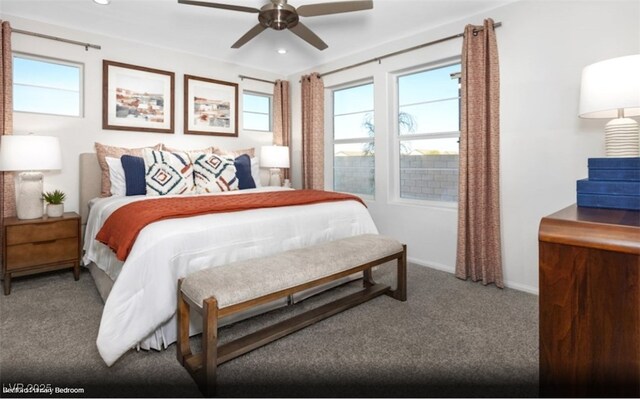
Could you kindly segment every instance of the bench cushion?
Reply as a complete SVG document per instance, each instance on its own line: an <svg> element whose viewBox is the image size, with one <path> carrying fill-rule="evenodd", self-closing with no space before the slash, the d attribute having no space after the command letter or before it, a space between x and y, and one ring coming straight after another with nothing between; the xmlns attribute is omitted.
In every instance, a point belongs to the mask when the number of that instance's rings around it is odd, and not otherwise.
<svg viewBox="0 0 640 399"><path fill-rule="evenodd" d="M404 247L396 240L386 236L366 234L333 241L309 247L287 251L271 256L232 263L227 265L202 270L192 274L185 278L182 285L182 292L195 304L201 307L204 300L214 296L217 300L219 309L240 303L328 276L401 252Z"/></svg>

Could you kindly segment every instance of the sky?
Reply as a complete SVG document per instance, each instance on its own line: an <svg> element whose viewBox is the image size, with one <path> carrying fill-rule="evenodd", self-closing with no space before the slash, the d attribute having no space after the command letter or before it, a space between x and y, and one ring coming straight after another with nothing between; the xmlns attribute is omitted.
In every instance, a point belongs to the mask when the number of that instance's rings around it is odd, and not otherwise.
<svg viewBox="0 0 640 399"><path fill-rule="evenodd" d="M450 74L454 72L460 72L460 64L453 65L398 77L398 103L400 112L410 114L415 122L415 132L401 131L408 135L413 133L418 134L431 133L454 132L459 130L459 120L458 79L451 79ZM373 83L369 83L351 88L333 91L334 109L334 139L368 138L370 134L363 124L368 115L374 116L373 94L374 90ZM457 139L448 139L405 141L405 149L421 150L425 151L438 150L445 152L457 152L458 146ZM351 151L357 151L362 148L362 144L342 144L336 147L336 152Z"/></svg>
<svg viewBox="0 0 640 399"><path fill-rule="evenodd" d="M14 86L13 100L15 111L34 112L75 116L80 116L80 80L81 68L77 67L40 61L14 56L14 66L13 70Z"/></svg>

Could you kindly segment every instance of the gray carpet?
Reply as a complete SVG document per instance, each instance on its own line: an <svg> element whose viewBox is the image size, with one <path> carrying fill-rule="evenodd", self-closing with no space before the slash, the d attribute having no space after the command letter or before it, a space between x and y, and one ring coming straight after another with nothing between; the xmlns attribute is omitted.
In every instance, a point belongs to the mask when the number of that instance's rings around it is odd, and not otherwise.
<svg viewBox="0 0 640 399"><path fill-rule="evenodd" d="M219 396L236 397L473 397L534 397L538 395L538 297L513 290L497 288L459 280L447 273L410 265L408 276L408 301L404 303L382 296L224 364L218 370ZM3 386L16 383L50 384L54 387L84 388L84 397L192 397L201 395L187 372L177 363L174 344L164 351L130 351L109 369L102 361L95 345L103 305L89 273L83 271L80 281L74 282L70 270L14 279L11 296L0 296L1 325L0 334L0 379ZM353 282L289 308L283 309L221 329L221 340L226 341L360 288L360 282ZM376 277L382 282L392 277L389 271ZM200 345L196 336L192 341L194 348ZM65 394L71 398L83 395Z"/></svg>

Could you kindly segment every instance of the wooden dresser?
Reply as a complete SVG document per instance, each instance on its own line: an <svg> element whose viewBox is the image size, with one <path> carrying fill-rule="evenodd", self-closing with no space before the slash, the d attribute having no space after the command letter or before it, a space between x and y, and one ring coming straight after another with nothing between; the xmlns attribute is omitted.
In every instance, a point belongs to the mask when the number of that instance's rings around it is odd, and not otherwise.
<svg viewBox="0 0 640 399"><path fill-rule="evenodd" d="M548 397L569 396L579 397L600 396L610 397L621 396L640 397L640 212L577 207L573 205L542 219L539 231L539 293L540 329L539 333L540 363L540 395Z"/></svg>
<svg viewBox="0 0 640 399"><path fill-rule="evenodd" d="M4 295L10 294L12 276L31 274L68 267L72 267L75 279L79 279L80 245L80 218L78 214L70 212L58 218L45 218L26 220L22 220L15 218L6 218L4 222L4 238L2 247L4 288Z"/></svg>

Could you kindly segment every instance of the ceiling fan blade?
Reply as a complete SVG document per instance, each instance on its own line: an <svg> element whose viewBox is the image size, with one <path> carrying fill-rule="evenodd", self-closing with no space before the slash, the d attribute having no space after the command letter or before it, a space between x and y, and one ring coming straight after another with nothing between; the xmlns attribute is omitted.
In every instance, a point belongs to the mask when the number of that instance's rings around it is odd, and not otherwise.
<svg viewBox="0 0 640 399"><path fill-rule="evenodd" d="M258 13L261 11L256 8L225 4L191 0L178 0L178 3L183 4L216 8L237 11L252 13Z"/></svg>
<svg viewBox="0 0 640 399"><path fill-rule="evenodd" d="M303 5L297 8L298 15L305 17L317 16L358 11L372 9L373 7L373 0L357 0L353 1L348 1L328 3L322 3L306 5Z"/></svg>
<svg viewBox="0 0 640 399"><path fill-rule="evenodd" d="M326 49L329 46L307 27L303 23L298 22L298 24L291 28L289 28L292 32L313 46L320 50Z"/></svg>
<svg viewBox="0 0 640 399"><path fill-rule="evenodd" d="M246 33L237 41L230 47L232 48L239 48L255 37L266 29L266 27L260 24L258 24L255 26Z"/></svg>

